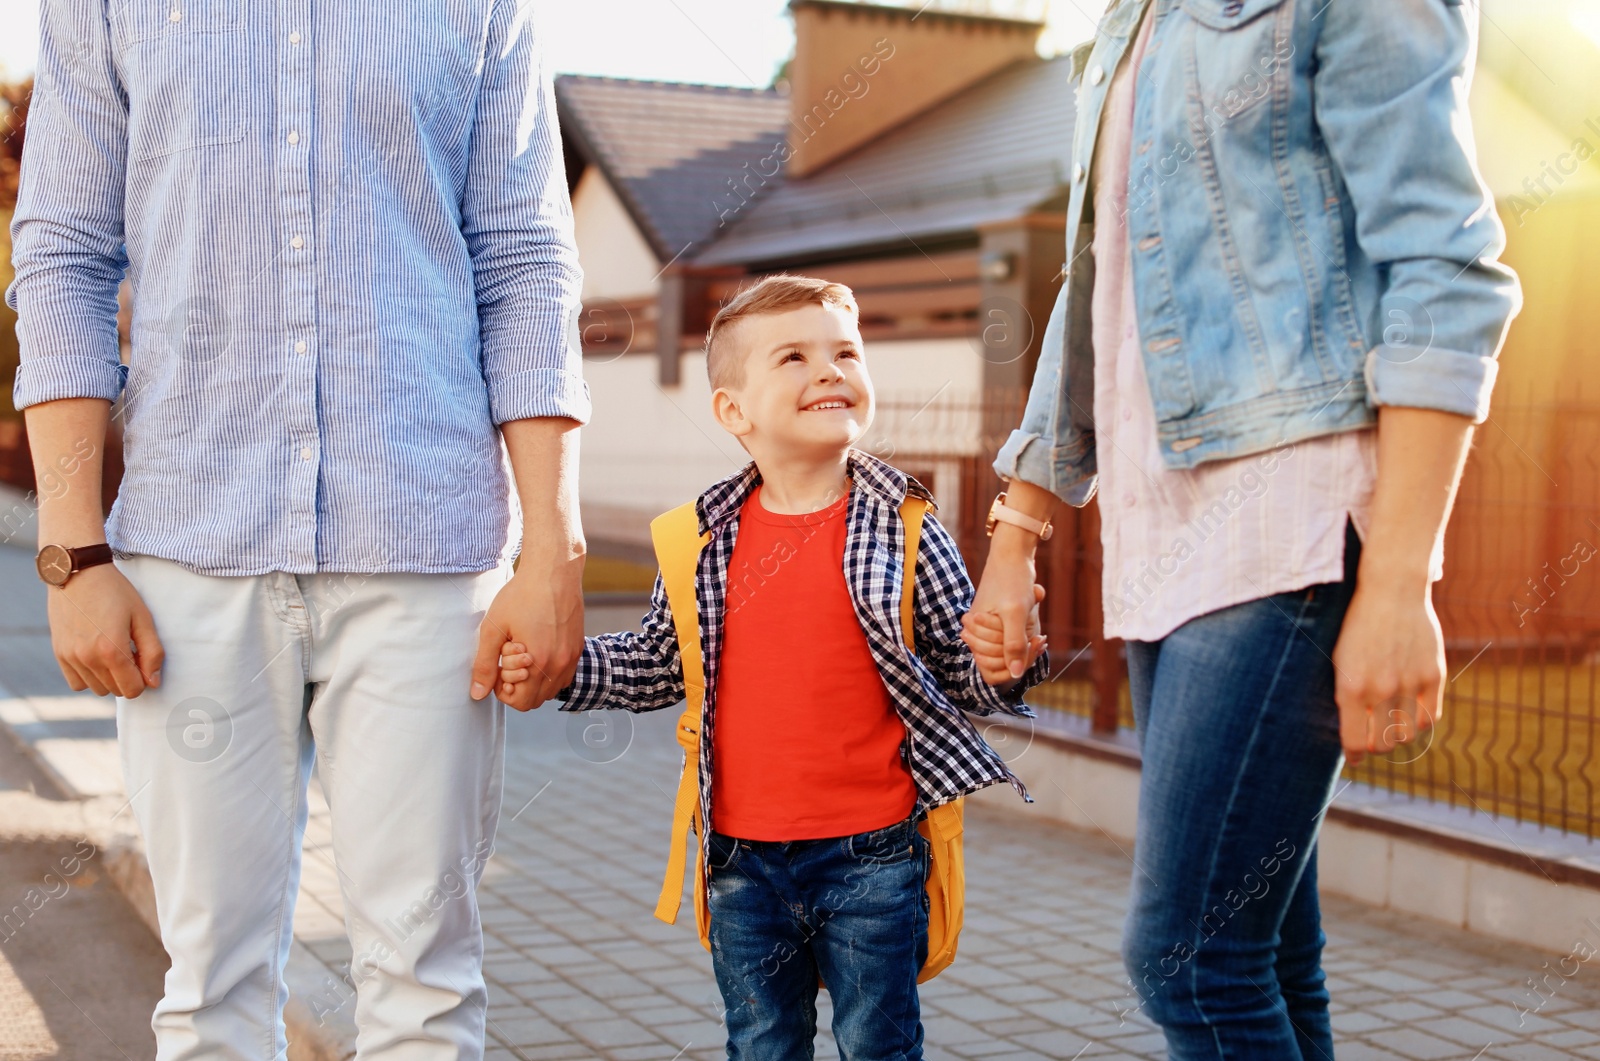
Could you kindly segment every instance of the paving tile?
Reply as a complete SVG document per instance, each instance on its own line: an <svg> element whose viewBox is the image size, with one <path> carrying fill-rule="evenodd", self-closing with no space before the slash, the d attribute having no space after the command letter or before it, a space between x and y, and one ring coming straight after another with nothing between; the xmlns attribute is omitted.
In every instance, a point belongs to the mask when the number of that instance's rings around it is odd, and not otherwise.
<svg viewBox="0 0 1600 1061"><path fill-rule="evenodd" d="M1396 1028L1372 1032L1362 1037L1366 1040L1388 1049L1396 1056L1424 1061L1438 1061L1442 1059L1455 1057L1461 1054L1461 1044L1448 1041L1415 1029L1405 1028Z"/></svg>

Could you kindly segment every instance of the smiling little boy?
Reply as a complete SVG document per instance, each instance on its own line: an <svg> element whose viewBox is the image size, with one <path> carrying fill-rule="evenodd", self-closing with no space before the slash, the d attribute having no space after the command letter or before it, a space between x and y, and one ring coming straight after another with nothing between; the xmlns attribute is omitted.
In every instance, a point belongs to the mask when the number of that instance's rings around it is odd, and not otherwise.
<svg viewBox="0 0 1600 1061"><path fill-rule="evenodd" d="M812 1055L819 976L833 996L835 1036L844 1059L920 1059L923 1038L916 984L926 954L928 850L916 824L929 810L998 781L1023 786L962 712L1032 715L1021 694L1045 675L1044 653L1019 680L998 668L982 674L959 634L974 592L955 544L931 513L924 517L915 575L914 646L907 645L899 621L905 539L899 509L909 493L932 500L921 483L854 447L870 425L876 404L850 289L818 279L774 275L738 294L715 317L706 340L713 414L754 458L743 470L709 488L697 501L700 532L710 534L697 568L705 689L699 748L713 965L726 1007L729 1058L783 1061ZM573 683L558 694L566 710L665 708L685 698L683 666L666 591L659 575L642 631L589 637ZM508 681L518 679L518 659L507 659Z"/></svg>

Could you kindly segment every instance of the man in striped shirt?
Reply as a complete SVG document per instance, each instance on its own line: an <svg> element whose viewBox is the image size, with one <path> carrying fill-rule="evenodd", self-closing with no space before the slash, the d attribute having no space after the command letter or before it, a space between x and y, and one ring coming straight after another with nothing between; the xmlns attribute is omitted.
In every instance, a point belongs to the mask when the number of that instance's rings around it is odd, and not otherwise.
<svg viewBox="0 0 1600 1061"><path fill-rule="evenodd" d="M71 466L67 488L43 503L38 527L54 649L71 688L116 695L124 777L145 841L170 972L154 1020L160 1060L282 1056L284 987L312 762L332 811L334 857L351 940L361 1058L479 1058L486 1005L475 885L493 844L500 794L504 709L492 698L501 644L528 644L539 669L511 698L526 709L569 682L583 641L575 431L590 413L572 329L580 282L551 89L525 3L494 0L420 6L235 0L44 0L38 73L13 234L22 364L14 385L40 475ZM112 410L123 422L127 470L108 520L99 508L101 456ZM124 273L133 281L131 351L120 358L115 307Z"/></svg>

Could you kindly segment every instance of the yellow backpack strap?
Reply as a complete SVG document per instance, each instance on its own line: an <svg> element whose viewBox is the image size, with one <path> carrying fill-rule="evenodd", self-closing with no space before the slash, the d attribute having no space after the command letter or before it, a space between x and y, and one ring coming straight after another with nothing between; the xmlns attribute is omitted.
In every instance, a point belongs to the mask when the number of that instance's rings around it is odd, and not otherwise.
<svg viewBox="0 0 1600 1061"><path fill-rule="evenodd" d="M929 910L927 958L917 978L919 983L928 981L953 963L964 918L964 873L963 840L964 799L959 798L931 809L917 825L930 846L930 866L926 889ZM909 494L899 508L905 532L904 573L900 617L906 645L914 651L914 604L917 560L924 517L931 506L928 500Z"/></svg>
<svg viewBox="0 0 1600 1061"><path fill-rule="evenodd" d="M904 528L904 568L900 618L906 646L914 652L914 596L917 560L923 521L930 504L923 498L908 494L900 507L900 512Z"/></svg>
<svg viewBox="0 0 1600 1061"><path fill-rule="evenodd" d="M686 867L686 846L691 824L700 834L699 745L705 689L703 659L700 642L695 581L699 555L710 536L699 532L696 505L692 501L659 516L651 522L652 538L674 622L683 673L686 707L678 723L677 737L685 756L673 813L672 846L655 916L668 923L675 923L680 904ZM704 870L703 859L696 857L696 893L700 893Z"/></svg>

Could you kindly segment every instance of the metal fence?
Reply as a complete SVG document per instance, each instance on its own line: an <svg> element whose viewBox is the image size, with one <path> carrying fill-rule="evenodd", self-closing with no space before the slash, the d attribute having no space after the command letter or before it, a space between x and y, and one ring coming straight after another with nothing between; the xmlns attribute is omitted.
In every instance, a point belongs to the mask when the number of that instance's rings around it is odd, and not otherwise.
<svg viewBox="0 0 1600 1061"><path fill-rule="evenodd" d="M1491 420L1478 430L1446 538L1445 578L1434 587L1434 601L1446 639L1447 673L1444 720L1428 737L1347 771L1349 777L1403 794L1539 824L1593 839L1600 838L1597 679L1600 653L1600 401L1511 401L1498 394ZM976 581L986 553L982 522L989 501L1001 485L990 466L994 453L1020 419L1023 395L999 392L980 400L885 401L867 445L912 474L928 477ZM1081 510L1058 509L1055 537L1040 550L1039 573L1048 593L1042 616L1057 675L1030 698L1052 709L1089 716L1101 732L1131 725L1121 644L1102 638L1098 513L1093 503Z"/></svg>

